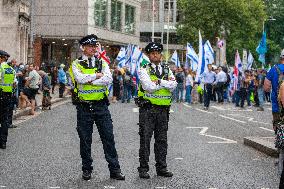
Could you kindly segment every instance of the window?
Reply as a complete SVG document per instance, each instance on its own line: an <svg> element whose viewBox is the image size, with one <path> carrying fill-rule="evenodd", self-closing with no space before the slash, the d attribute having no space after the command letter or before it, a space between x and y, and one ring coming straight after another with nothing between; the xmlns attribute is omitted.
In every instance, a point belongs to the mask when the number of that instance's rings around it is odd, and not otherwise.
<svg viewBox="0 0 284 189"><path fill-rule="evenodd" d="M128 33L134 34L135 30L135 7L128 5L126 5L125 8L125 32Z"/></svg>
<svg viewBox="0 0 284 189"><path fill-rule="evenodd" d="M111 28L112 30L121 31L121 15L122 3L116 0L112 0L111 3Z"/></svg>
<svg viewBox="0 0 284 189"><path fill-rule="evenodd" d="M104 28L108 25L106 24L107 8L107 0L95 0L94 7L94 13L95 25L100 27L104 27Z"/></svg>

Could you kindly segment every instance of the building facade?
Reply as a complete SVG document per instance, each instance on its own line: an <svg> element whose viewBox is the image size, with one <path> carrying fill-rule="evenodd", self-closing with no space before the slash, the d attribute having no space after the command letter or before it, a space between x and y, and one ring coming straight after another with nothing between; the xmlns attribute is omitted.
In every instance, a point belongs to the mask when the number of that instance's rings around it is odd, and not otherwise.
<svg viewBox="0 0 284 189"><path fill-rule="evenodd" d="M30 2L27 0L0 0L0 37L1 41L0 45L0 49L8 52L11 56L11 58L15 59L19 62L26 63L28 62L29 44L30 19Z"/></svg>
<svg viewBox="0 0 284 189"><path fill-rule="evenodd" d="M180 16L179 12L177 8L177 0L154 0L154 41L161 42L165 46L167 42L167 31L169 28L169 49L178 49L182 50L185 46L177 44L179 40L176 32L176 28L178 21L179 23ZM141 8L140 31L140 46L144 46L148 43L152 41L152 32L153 24L152 20L153 16L152 17L153 11L153 0L141 0ZM167 23L169 18L169 24Z"/></svg>
<svg viewBox="0 0 284 189"><path fill-rule="evenodd" d="M67 64L80 55L78 42L80 38L88 34L96 34L109 55L112 51L113 46L131 43L139 45L139 42L140 0L134 0L66 0L36 0L34 3L34 9L35 13L34 17L35 27L34 32L35 36L34 45L34 59L36 64L39 65L44 62L45 64L58 65L62 63Z"/></svg>

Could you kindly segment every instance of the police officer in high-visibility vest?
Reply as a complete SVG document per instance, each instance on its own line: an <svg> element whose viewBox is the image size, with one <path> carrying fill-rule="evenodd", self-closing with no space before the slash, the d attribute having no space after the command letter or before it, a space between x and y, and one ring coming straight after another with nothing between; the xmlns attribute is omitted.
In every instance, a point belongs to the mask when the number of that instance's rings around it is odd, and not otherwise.
<svg viewBox="0 0 284 189"><path fill-rule="evenodd" d="M0 102L0 122L1 126L0 131L0 148L2 149L6 149L6 146L8 134L8 128L10 124L12 118L13 117L9 115L10 113L11 106L13 105L12 98L13 87L15 86L17 79L16 81L16 76L15 71L7 62L7 61L10 56L7 52L0 50Z"/></svg>
<svg viewBox="0 0 284 189"><path fill-rule="evenodd" d="M110 178L118 180L125 180L125 176L121 172L120 166L114 140L112 119L108 107L109 103L107 98L108 94L108 86L112 81L112 76L108 64L94 55L98 54L97 49L99 45L96 35L91 34L84 37L79 41L80 47L83 52L82 56L71 63L70 75L74 85L72 98L77 110L77 130L80 140L80 153L82 160L82 170L83 172L82 177L85 181L91 179L91 175L93 168L92 164L91 149L93 128L93 124L96 124L103 146L105 156L110 173Z"/></svg>
<svg viewBox="0 0 284 189"><path fill-rule="evenodd" d="M167 136L170 106L172 101L172 91L177 87L177 83L173 74L170 70L167 64L161 63L163 47L162 44L151 42L146 46L145 50L151 63L141 68L139 73L141 85L139 88L137 103L139 107L139 128L140 142L139 157L140 165L138 168L139 176L140 178L149 179L150 175L148 174L149 168L150 143L153 133L155 141L154 148L156 164L155 163L157 176L168 177L172 177L173 173L167 170L166 158L168 145L167 142Z"/></svg>

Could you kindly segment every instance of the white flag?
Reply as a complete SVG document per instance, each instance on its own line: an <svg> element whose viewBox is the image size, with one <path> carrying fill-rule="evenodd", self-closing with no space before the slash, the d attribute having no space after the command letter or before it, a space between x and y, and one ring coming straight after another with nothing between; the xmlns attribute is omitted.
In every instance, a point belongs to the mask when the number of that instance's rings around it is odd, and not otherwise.
<svg viewBox="0 0 284 189"><path fill-rule="evenodd" d="M190 44L190 43L187 44L187 48L186 55L187 61L190 60L192 61L190 61L191 63L191 69L194 71L196 71L198 64L198 60L199 58L194 49Z"/></svg>
<svg viewBox="0 0 284 189"><path fill-rule="evenodd" d="M118 54L116 59L118 62L118 67L121 68L125 66L126 60L126 51L124 47L121 47L121 48Z"/></svg>
<svg viewBox="0 0 284 189"><path fill-rule="evenodd" d="M214 51L209 41L207 40L205 44L204 45L204 52L205 58L206 68L208 64L212 64L214 61Z"/></svg>
<svg viewBox="0 0 284 189"><path fill-rule="evenodd" d="M254 59L250 51L248 57L247 63L248 61L247 68L249 70L251 70L252 64L253 66Z"/></svg>
<svg viewBox="0 0 284 189"><path fill-rule="evenodd" d="M178 55L176 50L175 50L171 58L171 61L174 62L177 67L180 67L180 63Z"/></svg>
<svg viewBox="0 0 284 189"><path fill-rule="evenodd" d="M137 46L134 46L133 50L132 48L131 60L130 67L130 71L132 75L135 75L135 71L136 73L140 67L140 63L142 58L143 53L141 52Z"/></svg>

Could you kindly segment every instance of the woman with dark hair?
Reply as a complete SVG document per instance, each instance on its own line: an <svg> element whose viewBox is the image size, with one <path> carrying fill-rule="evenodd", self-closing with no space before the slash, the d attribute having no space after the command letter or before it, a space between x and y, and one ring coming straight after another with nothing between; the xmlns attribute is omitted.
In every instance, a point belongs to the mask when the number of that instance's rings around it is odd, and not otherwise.
<svg viewBox="0 0 284 189"><path fill-rule="evenodd" d="M120 96L120 82L119 78L120 72L116 67L113 72L113 93L112 102L115 103L117 102L117 98L118 100Z"/></svg>

